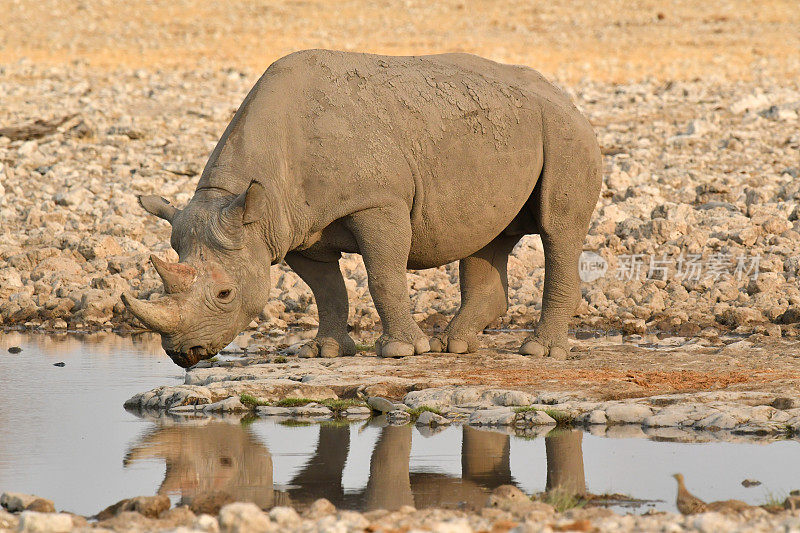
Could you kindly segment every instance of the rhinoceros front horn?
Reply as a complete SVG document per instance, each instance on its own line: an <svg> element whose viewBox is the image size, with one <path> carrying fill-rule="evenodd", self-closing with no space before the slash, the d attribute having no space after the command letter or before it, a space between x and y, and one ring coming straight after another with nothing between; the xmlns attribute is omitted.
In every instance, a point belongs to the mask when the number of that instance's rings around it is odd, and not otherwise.
<svg viewBox="0 0 800 533"><path fill-rule="evenodd" d="M178 307L175 301L169 296L161 298L153 302L139 300L127 293L122 293L121 298L126 308L148 328L157 332L167 334L176 330L180 321L180 316Z"/></svg>
<svg viewBox="0 0 800 533"><path fill-rule="evenodd" d="M152 263L162 280L167 294L179 293L188 290L196 278L197 270L193 267L183 263L168 263L160 259L156 255L151 255L150 259Z"/></svg>

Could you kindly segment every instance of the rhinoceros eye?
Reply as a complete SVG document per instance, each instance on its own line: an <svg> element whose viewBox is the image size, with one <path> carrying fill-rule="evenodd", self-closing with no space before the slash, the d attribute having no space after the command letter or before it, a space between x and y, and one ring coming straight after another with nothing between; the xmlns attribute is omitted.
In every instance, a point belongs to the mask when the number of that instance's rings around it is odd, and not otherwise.
<svg viewBox="0 0 800 533"><path fill-rule="evenodd" d="M232 290L228 289L224 289L219 292L217 296L219 300L220 299L223 300L227 299L230 295Z"/></svg>

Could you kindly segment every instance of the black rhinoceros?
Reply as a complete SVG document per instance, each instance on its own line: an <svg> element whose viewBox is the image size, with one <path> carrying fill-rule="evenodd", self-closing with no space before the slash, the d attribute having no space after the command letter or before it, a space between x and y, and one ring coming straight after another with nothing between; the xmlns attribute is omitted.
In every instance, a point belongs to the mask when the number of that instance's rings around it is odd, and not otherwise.
<svg viewBox="0 0 800 533"><path fill-rule="evenodd" d="M430 351L464 353L477 349L476 334L507 310L507 257L522 235L540 233L545 253L545 278L541 319L533 335L525 340L519 352L530 355L562 355L567 348L567 326L579 299L578 260L601 185L601 155L592 127L565 95L531 68L501 64L468 54L397 57L321 50L296 52L273 63L248 94L211 155L191 201L181 210L156 195L139 199L144 209L172 223L171 245L179 255L179 264L152 259L165 284L166 296L151 302L122 295L127 308L148 327L162 334L163 348L179 366L188 367L220 351L263 310L270 291L270 265L284 260L312 288L319 314L318 336L301 350L301 355L330 357L356 353L347 331L348 299L338 261L343 251L362 254L370 288L384 331L374 348L383 357L409 356ZM436 267L459 259L461 307L443 333L429 339L412 319L405 270Z"/></svg>

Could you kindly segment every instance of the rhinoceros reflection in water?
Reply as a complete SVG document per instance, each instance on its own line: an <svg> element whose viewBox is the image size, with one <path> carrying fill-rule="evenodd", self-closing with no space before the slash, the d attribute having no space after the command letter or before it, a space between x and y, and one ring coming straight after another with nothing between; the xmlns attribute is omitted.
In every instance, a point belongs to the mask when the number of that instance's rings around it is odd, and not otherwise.
<svg viewBox="0 0 800 533"><path fill-rule="evenodd" d="M440 473L410 471L410 456L413 427L409 426L384 426L371 454L369 479L365 488L345 493L342 477L349 450L350 426L320 426L315 453L292 479L286 492L274 491L272 458L266 446L247 428L224 422L213 422L202 426L158 426L132 448L125 460L126 465L145 458L161 458L166 462L166 473L158 494L180 494L182 503L189 504L196 495L211 492L225 492L236 500L251 501L264 508L288 503L302 507L319 498L327 498L338 507L364 509L396 509L404 505L412 505L418 508L466 506L480 509L485 503L488 491L498 486L515 482L510 469L510 439L508 435L466 427L462 429L462 474L460 478ZM548 469L547 490L560 488L582 493L585 489L581 448L581 431L563 431L546 437Z"/></svg>
<svg viewBox="0 0 800 533"><path fill-rule="evenodd" d="M212 492L224 492L241 501L251 501L265 509L275 504L273 485L273 467L272 458L268 450L253 433L237 425L217 421L202 425L158 426L148 433L127 454L124 461L125 467L139 460L152 459L163 459L166 464L165 476L157 494L181 494L181 503L189 504L196 495Z"/></svg>

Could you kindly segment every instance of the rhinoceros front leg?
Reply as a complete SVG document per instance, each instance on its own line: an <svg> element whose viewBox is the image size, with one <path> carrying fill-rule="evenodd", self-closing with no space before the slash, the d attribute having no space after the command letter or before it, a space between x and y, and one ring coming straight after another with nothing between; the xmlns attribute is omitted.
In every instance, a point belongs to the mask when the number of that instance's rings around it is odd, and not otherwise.
<svg viewBox="0 0 800 533"><path fill-rule="evenodd" d="M461 294L461 306L445 330L430 341L432 351L439 352L462 353L475 352L479 347L477 334L507 310L508 293L507 272L508 255L520 238L513 236L500 236L474 254L459 261L459 278Z"/></svg>
<svg viewBox="0 0 800 533"><path fill-rule="evenodd" d="M367 271L369 289L382 323L383 333L375 345L377 355L383 357L403 357L430 351L429 341L412 318L406 273L411 243L411 225L408 207L403 204L361 210L349 217L348 226L356 241Z"/></svg>
<svg viewBox="0 0 800 533"><path fill-rule="evenodd" d="M335 357L345 355L354 355L356 351L355 343L347 332L349 310L348 297L338 260L327 262L312 260L296 252L290 252L285 259L287 263L312 290L318 308L319 326L317 336L301 348L298 356L303 357Z"/></svg>

